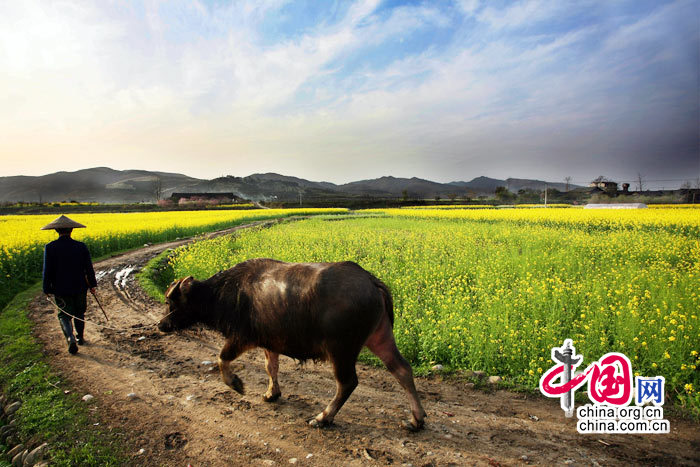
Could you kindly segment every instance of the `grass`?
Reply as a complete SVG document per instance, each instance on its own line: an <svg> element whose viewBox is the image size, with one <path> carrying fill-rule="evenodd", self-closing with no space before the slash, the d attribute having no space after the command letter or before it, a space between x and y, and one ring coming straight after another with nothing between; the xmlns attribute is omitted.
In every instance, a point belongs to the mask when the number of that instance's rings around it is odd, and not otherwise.
<svg viewBox="0 0 700 467"><path fill-rule="evenodd" d="M61 386L62 382L45 361L39 344L32 336L33 323L28 319L26 312L28 304L39 291L41 287L37 284L18 295L8 304L0 315L0 389L12 400L22 400L22 406L16 414L20 438L28 445L48 442L50 446L49 454L53 465L91 465L110 466L123 465L126 459L114 433L107 432L102 428L93 426L94 421L82 401L73 393L65 394ZM4 455L8 446L3 446L0 450Z"/></svg>
<svg viewBox="0 0 700 467"><path fill-rule="evenodd" d="M164 302L165 298L164 293L168 286L175 278L174 273L169 264L169 259L174 250L166 249L161 253L147 263L147 264L137 275L137 279L140 285L149 296L153 299L160 302Z"/></svg>

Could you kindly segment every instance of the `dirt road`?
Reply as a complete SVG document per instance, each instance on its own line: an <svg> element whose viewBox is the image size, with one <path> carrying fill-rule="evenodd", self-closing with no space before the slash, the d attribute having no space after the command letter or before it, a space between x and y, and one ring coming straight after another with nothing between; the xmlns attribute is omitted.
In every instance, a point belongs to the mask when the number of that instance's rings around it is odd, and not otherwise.
<svg viewBox="0 0 700 467"><path fill-rule="evenodd" d="M645 464L668 465L699 465L700 426L693 422L671 418L671 433L666 435L579 435L573 419L566 419L557 401L499 390L488 392L473 388L467 383L444 380L440 377L417 378L417 386L427 412L426 430L412 434L400 428L400 422L408 417L408 400L388 371L358 364L359 386L336 418L335 425L325 429L311 428L306 421L322 410L332 397L336 387L327 363L300 365L285 357L281 358L280 379L283 396L277 403L264 403L261 398L267 383L261 349L249 352L238 360L238 373L246 384L246 396L240 396L221 382L215 363L223 338L210 331L190 331L168 335L158 332L155 327L118 332L87 324L86 343L75 357L67 353L55 312L43 297L36 297L31 306L31 316L37 324L36 333L56 370L81 394L89 393L95 396L93 407L103 426L123 429L133 465L205 466L220 465L434 465L520 465L533 464L616 465ZM96 264L99 278L99 296L111 319L108 324L90 296L87 318L122 330L156 321L164 312L164 306L149 300L134 280L134 273L160 251L186 242L182 241L146 247Z"/></svg>

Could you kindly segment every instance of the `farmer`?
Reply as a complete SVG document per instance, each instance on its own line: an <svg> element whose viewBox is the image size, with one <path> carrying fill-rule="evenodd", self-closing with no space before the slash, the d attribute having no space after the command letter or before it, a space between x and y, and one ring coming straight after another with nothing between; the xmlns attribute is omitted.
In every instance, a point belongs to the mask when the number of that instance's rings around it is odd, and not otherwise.
<svg viewBox="0 0 700 467"><path fill-rule="evenodd" d="M47 244L44 250L43 279L43 292L48 295L53 294L55 298L56 304L64 311L59 312L58 317L62 330L67 340L69 353L74 354L79 350L76 344L84 345L84 317L86 309L86 293L88 289L94 294L97 283L89 251L84 243L71 239L72 228L84 228L86 227L62 215L41 229L48 230L55 229L59 235L58 239ZM74 321L77 340L73 333L72 321ZM78 319L73 320L69 314Z"/></svg>

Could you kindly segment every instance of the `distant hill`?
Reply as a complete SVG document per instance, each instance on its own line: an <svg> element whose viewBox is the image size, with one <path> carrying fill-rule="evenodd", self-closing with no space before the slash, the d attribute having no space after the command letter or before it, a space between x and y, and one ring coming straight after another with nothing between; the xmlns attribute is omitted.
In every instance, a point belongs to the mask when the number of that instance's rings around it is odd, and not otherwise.
<svg viewBox="0 0 700 467"><path fill-rule="evenodd" d="M506 182L503 180L494 179L482 176L475 178L468 182L463 181L451 182L448 184L464 188L469 188L476 191L483 192L487 192L491 193L495 191L496 187L501 186L505 186Z"/></svg>
<svg viewBox="0 0 700 467"><path fill-rule="evenodd" d="M539 190L543 190L547 187L556 189L560 191L566 191L566 183L549 182L538 180L509 178L505 180L494 179L482 176L473 179L469 182L460 181L458 182L450 182L451 185L470 188L477 191L493 193L498 186L503 186L509 189L510 192L517 193L520 189ZM579 186L570 184L569 189L581 188Z"/></svg>
<svg viewBox="0 0 700 467"><path fill-rule="evenodd" d="M409 179L403 178L397 178L390 176L386 176L376 179L353 182L338 186L338 190L350 193L381 197L401 197L405 193L408 197L415 198L420 198L431 197L453 193L465 192L463 190L459 190L448 184L439 183L414 177Z"/></svg>
<svg viewBox="0 0 700 467"><path fill-rule="evenodd" d="M273 200L286 201L298 199L300 192L304 199L315 198L333 198L343 194L337 192L334 184L325 182L314 182L303 179L271 173L255 174L244 177L227 176L209 180L203 180L190 187L187 191L194 192L232 192L242 198L260 201L269 201Z"/></svg>
<svg viewBox="0 0 700 467"><path fill-rule="evenodd" d="M58 201L109 202L130 202L153 201L155 182L159 179L164 190L187 186L199 180L184 175L164 172L153 172L142 170L130 170L120 171L105 167L98 167L74 172L59 172L47 175L34 177L30 176L0 177L0 201L24 201L31 202L40 201L47 202Z"/></svg>
<svg viewBox="0 0 700 467"><path fill-rule="evenodd" d="M199 179L180 174L139 170L114 170L103 166L71 172L59 172L38 177L26 176L0 177L0 202L72 201L114 203L137 202L153 202L159 190L161 198L167 198L174 192L232 192L244 199L289 201L298 199L300 195L305 199L327 199L369 197L401 198L405 195L411 198L422 198L447 197L453 194L459 197L493 193L498 186L507 186L513 193L524 188L543 190L546 183L549 187L564 190L565 184L523 179L498 180L486 177L477 177L470 181L440 183L418 178L400 178L389 176L337 185L329 182L317 182L273 173L255 174L244 177L227 176L208 180ZM570 189L577 188L571 184Z"/></svg>

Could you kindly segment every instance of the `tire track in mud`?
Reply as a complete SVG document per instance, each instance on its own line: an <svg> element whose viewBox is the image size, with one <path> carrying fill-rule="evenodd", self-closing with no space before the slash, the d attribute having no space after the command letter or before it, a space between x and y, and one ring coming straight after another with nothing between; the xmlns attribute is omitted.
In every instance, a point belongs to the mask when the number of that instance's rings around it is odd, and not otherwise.
<svg viewBox="0 0 700 467"><path fill-rule="evenodd" d="M326 406L336 389L328 364L299 364L288 358L280 358L280 381L283 396L275 404L261 401L268 382L261 350L249 351L233 364L246 386L246 395L240 396L222 383L215 363L223 338L209 330L192 330L168 335L142 325L156 322L166 310L146 296L134 279L134 274L159 252L192 241L188 239L157 245L153 245L96 263L98 295L110 318L108 323L90 296L87 319L126 330L121 333L87 324L87 343L75 357L67 353L53 309L39 297L31 305L31 316L37 324L35 331L54 367L76 390L94 395L101 424L124 431L127 450L133 465L288 465L292 458L300 465L512 465L568 463L583 465L673 464L697 466L700 426L696 423L671 418L671 435L578 435L574 420L566 419L556 400L498 390L482 391L456 379L436 377L415 379L428 416L425 431L413 434L400 429L400 422L409 416L408 399L387 370L358 364L358 387L338 415L334 426L326 429L310 428L306 422ZM209 238L248 227L242 226L211 234ZM271 225L277 221L262 221L250 226Z"/></svg>

